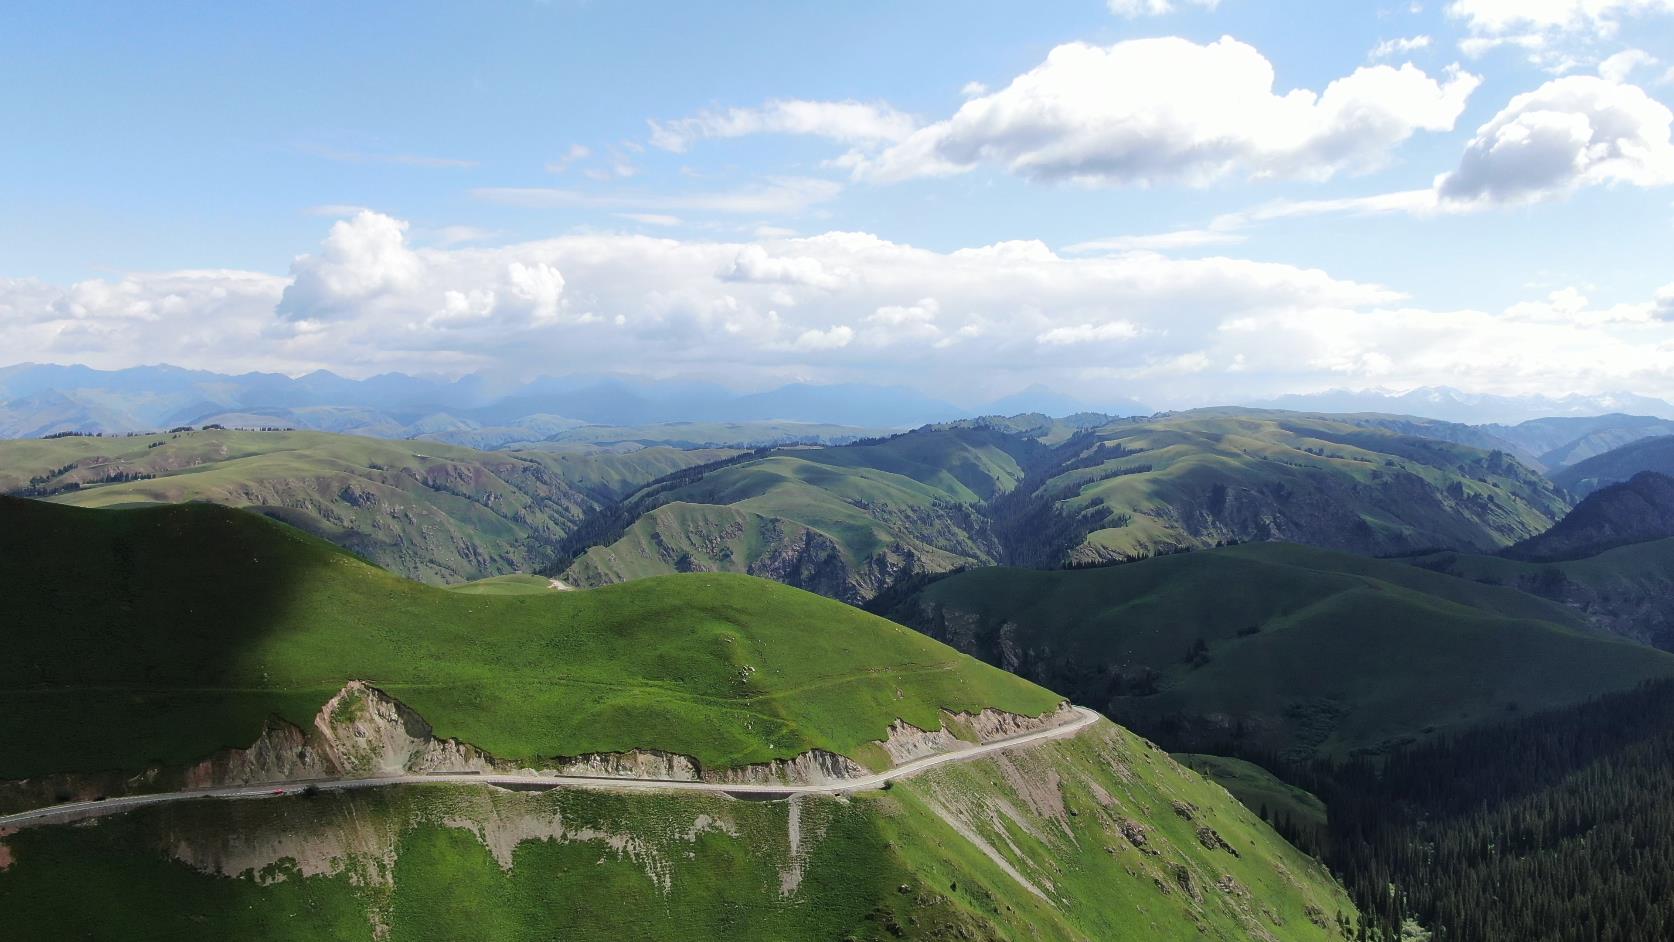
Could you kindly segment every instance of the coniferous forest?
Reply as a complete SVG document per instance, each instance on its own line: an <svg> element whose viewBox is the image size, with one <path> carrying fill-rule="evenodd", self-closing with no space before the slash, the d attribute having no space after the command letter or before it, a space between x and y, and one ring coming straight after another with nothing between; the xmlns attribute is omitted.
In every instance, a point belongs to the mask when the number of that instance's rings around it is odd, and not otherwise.
<svg viewBox="0 0 1674 942"><path fill-rule="evenodd" d="M1660 682L1582 705L1464 734L1447 741L1410 747L1381 760L1291 770L1290 777L1305 780L1326 800L1330 815L1329 836L1311 848L1326 859L1358 900L1373 936L1396 938L1401 925L1415 923L1429 931L1434 942L1630 942L1674 938L1674 683ZM1291 834L1305 844L1309 835Z"/></svg>

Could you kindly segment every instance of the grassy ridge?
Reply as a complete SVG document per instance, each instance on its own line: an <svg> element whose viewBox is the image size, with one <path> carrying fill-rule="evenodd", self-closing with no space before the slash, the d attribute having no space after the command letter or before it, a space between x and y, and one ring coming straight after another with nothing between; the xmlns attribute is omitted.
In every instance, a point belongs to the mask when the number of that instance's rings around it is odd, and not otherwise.
<svg viewBox="0 0 1674 942"><path fill-rule="evenodd" d="M650 796L572 791L526 794L436 786L263 802L216 802L137 811L88 828L42 828L4 838L13 864L0 872L0 910L7 913L9 938L120 937L130 939L372 939L379 924L392 942L470 939L807 939L1182 940L1274 937L1305 942L1339 939L1336 917L1354 918L1354 908L1318 865L1289 847L1234 799L1132 735L1106 724L1075 739L934 770L881 793L769 803L680 794ZM213 873L225 861L234 874Z"/></svg>
<svg viewBox="0 0 1674 942"><path fill-rule="evenodd" d="M1674 594L1674 539L1660 539L1620 546L1588 557L1549 562L1533 562L1496 556L1455 553L1430 554L1408 560L1414 565L1479 583L1507 586L1560 603L1603 629L1668 650L1674 649L1674 610L1666 603Z"/></svg>
<svg viewBox="0 0 1674 942"><path fill-rule="evenodd" d="M433 582L458 582L511 571L532 569L548 561L549 548L583 515L662 474L727 454L656 447L620 454L565 454L486 452L433 442L393 441L314 432L261 432L210 430L127 437L0 441L0 493L25 492L72 504L98 507L203 501L261 510L330 540L403 575Z"/></svg>
<svg viewBox="0 0 1674 942"><path fill-rule="evenodd" d="M899 717L921 726L939 726L938 710L1002 709L1038 715L1060 698L874 616L773 582L734 575L672 576L587 592L487 595L441 590L395 577L298 531L251 514L201 504L118 511L95 511L0 498L0 593L8 656L0 665L0 739L13 745L0 758L0 778L184 763L223 747L248 745L271 713L305 725L327 698L349 678L373 682L418 710L443 737L457 737L505 758L531 758L644 748L687 754L710 766L730 766L792 756L814 747L851 755Z"/></svg>
<svg viewBox="0 0 1674 942"><path fill-rule="evenodd" d="M1218 752L1224 747L1342 755L1572 702L1674 673L1674 656L1589 631L1580 616L1562 606L1504 587L1477 584L1408 565L1286 544L1249 544L1099 569L1051 572L999 569L969 571L932 583L888 613L954 645L1047 685L1179 747Z"/></svg>
<svg viewBox="0 0 1674 942"><path fill-rule="evenodd" d="M1547 529L1569 506L1551 484L1507 454L1368 426L1364 420L1275 411L1212 409L1083 427L975 421L921 429L878 443L830 448L785 450L711 470L632 511L632 521L605 534L568 569L569 580L592 586L673 571L744 571L850 601L866 602L903 576L1002 562L1026 565L1105 561L1233 541L1282 540L1366 553L1408 552L1437 547L1494 550Z"/></svg>
<svg viewBox="0 0 1674 942"><path fill-rule="evenodd" d="M1077 560L1124 558L1182 546L1205 547L1224 540L1283 540L1361 552L1388 552L1439 546L1496 548L1548 528L1568 506L1547 481L1506 455L1439 440L1392 433L1325 416L1254 410L1208 409L1137 422L1118 422L1097 431L1089 445L1115 451L1119 456L1051 478L1041 489L1073 516L1097 505L1128 522L1090 533L1070 554Z"/></svg>
<svg viewBox="0 0 1674 942"><path fill-rule="evenodd" d="M601 585L673 571L750 572L853 602L871 597L901 571L942 571L961 565L994 561L997 548L981 517L979 504L1011 488L1023 475L1019 457L1030 451L1030 441L987 429L942 429L917 432L876 443L833 448L782 451L716 470L663 496L611 544L588 549L567 571L565 579L583 585Z"/></svg>

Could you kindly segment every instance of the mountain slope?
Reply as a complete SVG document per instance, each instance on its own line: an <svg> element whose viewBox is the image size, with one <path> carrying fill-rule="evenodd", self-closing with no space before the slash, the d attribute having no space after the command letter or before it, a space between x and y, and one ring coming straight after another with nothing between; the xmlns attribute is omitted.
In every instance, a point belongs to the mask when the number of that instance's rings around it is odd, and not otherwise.
<svg viewBox="0 0 1674 942"><path fill-rule="evenodd" d="M1106 426L1095 431L1083 450L1052 471L1035 493L1066 517L1083 518L1097 510L1109 523L1090 527L1066 556L1076 562L1126 558L1186 546L1204 547L1231 540L1282 540L1365 553L1393 553L1434 546L1498 548L1548 528L1567 505L1543 478L1503 453L1363 427L1331 416L1213 409Z"/></svg>
<svg viewBox="0 0 1674 942"><path fill-rule="evenodd" d="M1356 911L1323 869L1282 842L1247 809L1137 736L1103 722L1074 736L938 767L876 792L745 802L714 794L564 789L537 795L482 786L424 785L257 800L175 802L102 818L96 827L46 825L0 835L0 902L10 938L261 939L787 939L1340 939ZM901 722L973 736L979 716L1002 710L1015 719L1053 710L1059 697L872 615L771 582L733 575L673 576L588 592L494 596L439 590L393 577L306 535L254 515L204 504L99 512L0 497L0 589L10 657L0 662L0 777L46 776L13 788L166 787L168 775L116 776L109 771L190 762L261 735L270 748L221 754L191 772L224 777L262 763L320 761L319 748L352 767L423 742L458 761L478 745L501 757L551 762L601 749L648 758L696 757L706 774L823 748L854 761L889 764L879 738L904 745Z"/></svg>
<svg viewBox="0 0 1674 942"><path fill-rule="evenodd" d="M1511 426L1486 426L1482 429L1536 454L1544 467L1562 469L1602 453L1645 438L1674 434L1674 421L1664 418L1613 413L1605 415L1578 417L1563 416L1530 420Z"/></svg>
<svg viewBox="0 0 1674 942"><path fill-rule="evenodd" d="M1579 462L1553 475L1553 481L1579 499L1601 488L1628 480L1645 470L1674 476L1674 435L1661 435L1635 441Z"/></svg>
<svg viewBox="0 0 1674 942"><path fill-rule="evenodd" d="M1180 750L1343 756L1496 720L1511 713L1570 703L1674 673L1674 656L1587 631L1581 617L1565 608L1506 588L1476 584L1404 565L1286 544L1250 544L1096 569L1048 572L1007 569L972 570L942 579L886 603L886 613L972 654L1054 688Z"/></svg>
<svg viewBox="0 0 1674 942"><path fill-rule="evenodd" d="M1637 474L1627 482L1612 484L1592 492L1552 528L1506 549L1503 553L1510 558L1535 561L1583 558L1623 544L1674 537L1674 478L1655 472L1648 471Z"/></svg>
<svg viewBox="0 0 1674 942"><path fill-rule="evenodd" d="M617 454L552 454L483 452L435 443L401 442L318 433L203 430L124 437L77 436L0 442L0 492L31 494L83 506L204 501L259 510L333 541L395 571L432 582L455 582L538 567L549 559L550 547L587 513L661 475L729 453L656 448Z"/></svg>
<svg viewBox="0 0 1674 942"><path fill-rule="evenodd" d="M1585 557L1547 562L1532 562L1496 556L1448 553L1426 555L1408 560L1411 564L1482 583L1507 586L1568 606L1602 629L1667 650L1674 650L1674 538L1631 543Z"/></svg>
<svg viewBox="0 0 1674 942"><path fill-rule="evenodd" d="M884 737L897 717L925 729L940 727L940 709L974 712L990 707L1032 715L1053 709L1059 698L902 629L843 605L763 580L721 575L669 577L595 591L491 596L444 591L397 578L297 531L246 513L203 504L101 512L7 498L0 508L0 587L12 629L0 678L11 706L0 719L5 741L21 746L0 758L0 778L185 762L256 740L270 714L303 728L349 680L364 680L399 699L438 730L507 760L618 752L638 747L687 754L706 766L726 767L793 757L814 748L844 755ZM794 697L797 690L828 685L822 698Z"/></svg>
<svg viewBox="0 0 1674 942"><path fill-rule="evenodd" d="M588 545L576 544L564 581L593 586L674 571L729 571L756 574L853 602L873 596L902 572L935 571L994 560L999 550L980 508L1024 477L1021 462L1040 447L1030 440L987 428L927 429L885 440L834 448L779 450L713 468L677 486L638 495L610 513L620 522L601 526Z"/></svg>
<svg viewBox="0 0 1674 942"><path fill-rule="evenodd" d="M754 573L850 601L864 601L905 575L1000 562L1032 566L1120 559L1232 540L1289 540L1366 553L1394 553L1441 546L1493 550L1548 528L1567 505L1549 483L1504 453L1357 425L1349 419L1247 410L1206 410L1141 420L1054 421L1041 416L965 421L920 429L885 441L832 448L775 451L692 471L691 481L642 493L579 527L566 546L566 581L595 586L661 572L722 570Z"/></svg>

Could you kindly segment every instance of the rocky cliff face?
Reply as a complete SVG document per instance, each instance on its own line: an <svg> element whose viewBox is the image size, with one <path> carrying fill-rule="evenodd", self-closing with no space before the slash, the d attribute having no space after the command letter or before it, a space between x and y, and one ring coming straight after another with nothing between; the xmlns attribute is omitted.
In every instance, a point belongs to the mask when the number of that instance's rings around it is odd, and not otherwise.
<svg viewBox="0 0 1674 942"><path fill-rule="evenodd" d="M568 776L714 782L724 784L840 784L872 773L850 757L819 750L776 761L730 768L704 768L691 757L653 750L590 754L533 761L501 759L460 740L439 738L422 716L376 687L352 680L325 704L307 729L274 718L250 747L223 751L184 770L153 769L139 776L56 776L20 782L0 783L0 809L29 807L130 792L433 773L484 773L549 777ZM899 720L891 725L888 737L874 744L894 764L1070 722L1077 716L1067 703L1057 710L1034 718L987 709L977 714L944 712L942 728L925 731Z"/></svg>

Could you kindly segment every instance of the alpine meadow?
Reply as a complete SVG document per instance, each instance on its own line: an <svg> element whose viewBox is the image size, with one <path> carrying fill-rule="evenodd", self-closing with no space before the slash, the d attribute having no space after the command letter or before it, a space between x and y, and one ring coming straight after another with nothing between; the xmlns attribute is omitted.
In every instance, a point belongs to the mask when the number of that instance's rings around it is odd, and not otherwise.
<svg viewBox="0 0 1674 942"><path fill-rule="evenodd" d="M7 143L0 156L0 533L0 939L15 940L891 942L1659 942L1674 938L1674 23L1674 0L1455 0L1391 4L1177 0L810 5L557 2L249 5L19 0L0 33Z"/></svg>

